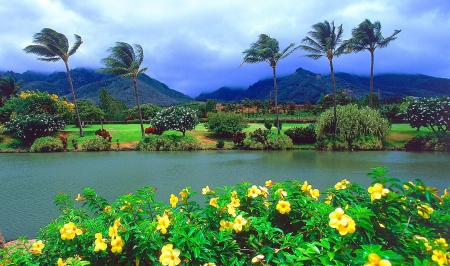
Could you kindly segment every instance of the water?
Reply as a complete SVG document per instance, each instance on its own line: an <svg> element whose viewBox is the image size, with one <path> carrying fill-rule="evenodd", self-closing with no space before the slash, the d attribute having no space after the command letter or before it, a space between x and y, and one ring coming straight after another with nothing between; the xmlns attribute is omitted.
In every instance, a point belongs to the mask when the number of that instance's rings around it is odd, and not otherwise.
<svg viewBox="0 0 450 266"><path fill-rule="evenodd" d="M367 175L372 167L387 165L390 177L396 177L406 181L420 178L428 185L443 189L450 186L450 153L416 153L393 151L359 152L276 151L199 151L197 152L76 152L39 154L28 153L22 154L0 154L0 227L6 239L13 239L24 234L33 239L39 229L58 217L59 213L53 203L54 196L61 191L74 197L86 187L92 187L100 195L106 198L110 203L120 195L129 192L133 192L145 186L157 187L156 198L167 202L171 193L178 195L179 191L188 186L200 193L202 188L208 185L212 188L218 186L231 186L245 180L262 186L266 180L281 181L296 179L302 181L307 180L316 188L323 190L333 185L344 178L367 187L371 182ZM202 196L198 195L196 199L202 202Z"/></svg>

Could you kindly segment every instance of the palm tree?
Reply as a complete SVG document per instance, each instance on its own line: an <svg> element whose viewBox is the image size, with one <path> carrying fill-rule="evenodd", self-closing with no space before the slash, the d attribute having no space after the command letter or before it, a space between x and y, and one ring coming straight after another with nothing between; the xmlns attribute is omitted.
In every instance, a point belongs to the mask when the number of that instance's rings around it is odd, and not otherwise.
<svg viewBox="0 0 450 266"><path fill-rule="evenodd" d="M106 66L98 70L100 72L118 75L124 78L132 78L134 86L137 106L141 129L142 136L144 137L145 135L139 98L137 83L137 79L138 75L146 71L148 68L140 68L144 58L143 50L141 46L137 44L134 45L134 47L124 42L116 42L115 46L108 49L110 55L100 61Z"/></svg>
<svg viewBox="0 0 450 266"><path fill-rule="evenodd" d="M65 63L65 65L71 90L75 108L78 126L80 131L80 137L84 136L83 130L81 124L78 108L69 68L68 60L71 55L75 54L77 50L83 42L81 37L74 33L75 39L75 43L69 51L69 45L68 40L65 35L59 33L52 29L48 28L44 28L38 33L34 34L33 39L33 43L36 43L28 46L23 50L27 53L32 53L41 56L37 59L46 62L55 62L61 60Z"/></svg>
<svg viewBox="0 0 450 266"><path fill-rule="evenodd" d="M15 83L14 78L7 76L3 78L0 78L0 107L3 106L4 100L5 99L11 98L13 96L17 96L17 94L20 90L20 86L23 82L21 79L19 82Z"/></svg>
<svg viewBox="0 0 450 266"><path fill-rule="evenodd" d="M292 43L290 45L280 52L278 40L272 38L265 34L260 34L257 42L251 44L250 48L245 50L243 53L245 55L243 61L240 66L241 66L245 63L253 63L268 62L270 66L273 70L274 88L275 109L276 117L276 125L279 135L280 133L280 129L278 115L277 91L276 74L276 67L279 60L285 58L298 48L290 49L296 44Z"/></svg>
<svg viewBox="0 0 450 266"><path fill-rule="evenodd" d="M333 22L329 23L326 19L324 22L319 22L311 27L315 30L308 32L308 36L301 41L306 44L298 47L310 53L305 56L315 60L325 56L329 61L330 68L332 81L333 103L334 109L334 116L333 127L336 134L336 124L337 120L336 109L336 89L333 65L333 58L339 56L344 53L347 43L348 42L342 41L342 35L343 33L342 24L336 28Z"/></svg>
<svg viewBox="0 0 450 266"><path fill-rule="evenodd" d="M385 48L389 43L397 38L396 35L402 31L400 30L395 30L393 34L387 38L383 38L381 31L381 23L377 21L373 23L370 20L366 19L352 30L352 37L349 41L349 50L356 53L364 50L368 50L371 55L370 84L369 105L372 108L373 80L374 54L374 51L378 48Z"/></svg>

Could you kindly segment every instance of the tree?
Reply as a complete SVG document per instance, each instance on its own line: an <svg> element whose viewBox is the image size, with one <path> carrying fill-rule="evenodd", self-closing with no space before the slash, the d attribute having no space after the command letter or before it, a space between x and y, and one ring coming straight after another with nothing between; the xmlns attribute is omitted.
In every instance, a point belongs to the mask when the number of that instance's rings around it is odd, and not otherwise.
<svg viewBox="0 0 450 266"><path fill-rule="evenodd" d="M309 36L305 37L302 41L305 45L300 45L299 48L310 53L305 56L316 60L325 56L329 61L332 82L333 104L334 122L335 126L337 122L336 107L336 89L334 73L333 62L333 58L339 56L344 53L344 51L347 45L346 41L342 41L342 35L343 33L342 24L336 28L333 22L329 23L326 19L324 22L319 22L311 27L315 30L308 32Z"/></svg>
<svg viewBox="0 0 450 266"><path fill-rule="evenodd" d="M407 99L408 105L402 112L405 116L405 118L411 127L415 128L420 129L420 127L425 127L434 132L444 132L448 131L450 124L450 98L446 96L439 97L416 99Z"/></svg>
<svg viewBox="0 0 450 266"><path fill-rule="evenodd" d="M77 50L83 42L81 36L74 34L75 38L75 42L69 51L69 45L68 40L65 35L59 33L52 29L48 28L44 28L38 33L34 34L33 41L34 45L30 45L23 49L27 53L32 53L41 56L37 59L46 62L55 62L61 60L64 62L66 69L68 77L69 84L71 89L72 96L74 103L78 127L79 127L80 135L82 138L84 135L78 110L77 103L73 86L69 68L68 61L69 57L76 53Z"/></svg>
<svg viewBox="0 0 450 266"><path fill-rule="evenodd" d="M377 21L373 23L370 20L366 19L352 30L352 37L349 41L349 50L355 52L355 53L366 50L370 52L371 57L370 78L370 88L369 107L372 107L373 83L374 52L378 48L383 48L387 47L389 43L397 38L396 35L402 31L400 30L395 30L393 34L386 38L383 37L381 31L381 23Z"/></svg>
<svg viewBox="0 0 450 266"><path fill-rule="evenodd" d="M20 86L23 82L24 81L20 81L16 83L15 84L14 78L7 76L3 78L0 78L0 107L2 107L4 103L5 99L9 99L13 96L17 96L17 94L20 90Z"/></svg>
<svg viewBox="0 0 450 266"><path fill-rule="evenodd" d="M231 112L219 112L217 113L208 113L208 122L204 124L206 129L207 127L208 132L212 132L220 136L231 136L235 133L240 132L245 128L249 127L247 121L242 114L238 114Z"/></svg>
<svg viewBox="0 0 450 266"><path fill-rule="evenodd" d="M143 49L139 44L135 44L134 47L124 42L116 42L115 46L108 49L111 54L107 57L100 61L105 65L105 68L101 68L97 71L105 73L118 75L124 78L132 78L135 91L136 100L136 104L138 108L138 112L140 121L141 131L143 138L145 135L139 98L137 83L137 79L138 75L146 71L148 68L140 68L144 58Z"/></svg>
<svg viewBox="0 0 450 266"><path fill-rule="evenodd" d="M249 117L249 108L252 107L252 101L248 98L244 98L242 101L242 106L245 108L247 108L247 117Z"/></svg>
<svg viewBox="0 0 450 266"><path fill-rule="evenodd" d="M103 119L105 115L105 112L100 107L96 105L92 99L88 99L90 100L79 100L78 104L79 106L80 113L80 117L82 120L82 124L84 124L84 122L91 121L99 121Z"/></svg>
<svg viewBox="0 0 450 266"><path fill-rule="evenodd" d="M113 97L107 92L106 88L102 88L99 93L100 103L100 107L105 113L105 118L111 121L122 121L126 118L124 112L128 109L126 104L122 101Z"/></svg>
<svg viewBox="0 0 450 266"><path fill-rule="evenodd" d="M199 122L195 111L189 108L181 107L170 107L164 110L163 110L157 114L151 121L151 125L161 132L168 130L174 130L182 132L184 137L186 131L195 129Z"/></svg>
<svg viewBox="0 0 450 266"><path fill-rule="evenodd" d="M274 89L275 108L276 118L276 125L279 135L280 133L280 128L278 116L277 88L276 77L276 68L278 61L288 56L298 48L291 48L296 44L292 43L290 45L280 52L278 40L272 38L265 34L260 34L257 42L251 44L249 49L244 50L243 54L245 55L243 62L241 65L245 63L253 63L268 62L273 71Z"/></svg>

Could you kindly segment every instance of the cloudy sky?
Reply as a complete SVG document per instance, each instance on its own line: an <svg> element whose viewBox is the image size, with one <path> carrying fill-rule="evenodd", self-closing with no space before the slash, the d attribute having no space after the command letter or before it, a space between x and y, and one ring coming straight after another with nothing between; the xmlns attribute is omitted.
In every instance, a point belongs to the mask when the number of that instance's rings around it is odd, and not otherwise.
<svg viewBox="0 0 450 266"><path fill-rule="evenodd" d="M10 70L21 73L27 70L46 72L65 71L63 62L48 63L36 60L36 55L23 53L23 48L32 43L32 36L46 26L66 35L70 43L74 42L73 34L79 34L85 41L69 61L70 68L82 67L96 69L102 67L100 60L108 55L107 49L119 41L142 45L145 57L142 67L148 67L146 74L166 84L171 88L193 97L203 92L215 90L222 86L247 87L261 79L272 76L268 63L246 64L239 68L243 58L242 52L258 39L258 34L265 33L278 40L282 49L292 42L299 46L313 24L327 20L343 25L345 40L350 37L352 29L365 19L381 22L383 35L387 37L397 29L402 30L397 39L388 46L375 52L375 73L400 73L423 74L450 79L450 0L425 1L421 0L361 0L357 1L343 0L262 0L258 1L242 0L96 0L83 1L63 0L14 0L0 6L0 34L0 70ZM302 56L306 53L299 50L278 63L277 72L279 76L291 74L299 67L321 74L329 74L328 59L313 60ZM344 55L334 60L335 71L363 75L369 75L370 55L367 51L356 54Z"/></svg>

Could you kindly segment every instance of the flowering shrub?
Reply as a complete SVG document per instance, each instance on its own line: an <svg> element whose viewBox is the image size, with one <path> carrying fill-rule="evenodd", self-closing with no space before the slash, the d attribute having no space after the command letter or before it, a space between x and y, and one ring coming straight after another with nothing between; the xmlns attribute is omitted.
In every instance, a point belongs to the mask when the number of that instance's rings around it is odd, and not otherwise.
<svg viewBox="0 0 450 266"><path fill-rule="evenodd" d="M152 134L161 135L163 132L159 130L154 127L149 127L145 128L145 134L149 134L147 135Z"/></svg>
<svg viewBox="0 0 450 266"><path fill-rule="evenodd" d="M41 137L48 136L65 128L65 123L58 115L42 114L33 114L29 115L19 115L15 117L9 121L5 123L5 128L12 136L23 139L31 143L37 138Z"/></svg>
<svg viewBox="0 0 450 266"><path fill-rule="evenodd" d="M184 137L186 131L193 130L199 123L197 116L195 111L189 108L183 107L170 107L157 113L154 118L151 119L150 124L154 127L160 132L163 132L167 130L174 130L182 132Z"/></svg>
<svg viewBox="0 0 450 266"><path fill-rule="evenodd" d="M77 198L84 203L81 208L77 208L69 195L61 193L56 196L55 203L62 215L40 230L36 245L30 248L17 246L0 251L0 263L7 265L57 265L77 259L79 263L98 265L249 265L253 263L257 265L448 265L450 230L450 193L446 190L440 198L434 188L428 187L421 181L403 182L386 176L386 168L375 168L369 175L372 179L371 190L346 180L341 181L321 194L306 181L293 180L281 182L269 180L262 186L244 182L232 186L210 189L207 185L202 191L204 201L203 206L191 199L196 193L188 187L167 198L167 202L154 200L155 189L145 187L137 192L119 196L112 205L88 187ZM371 199L374 193L379 193L380 197ZM426 209L426 219L420 212Z"/></svg>
<svg viewBox="0 0 450 266"><path fill-rule="evenodd" d="M439 98L437 97L429 98L413 99L409 99L409 103L407 107L403 110L404 119L409 123L411 127L420 129L420 127L425 127L435 132L445 132L449 129L450 121L450 97L444 96Z"/></svg>
<svg viewBox="0 0 450 266"><path fill-rule="evenodd" d="M104 138L96 135L95 138L86 139L86 140L81 143L81 147L83 150L90 151L99 151L110 150L111 146L111 142ZM75 149L75 144L74 147Z"/></svg>
<svg viewBox="0 0 450 266"><path fill-rule="evenodd" d="M99 129L95 131L95 135L98 136L99 136L105 139L109 142L111 142L112 138L112 137L108 131L104 129Z"/></svg>

